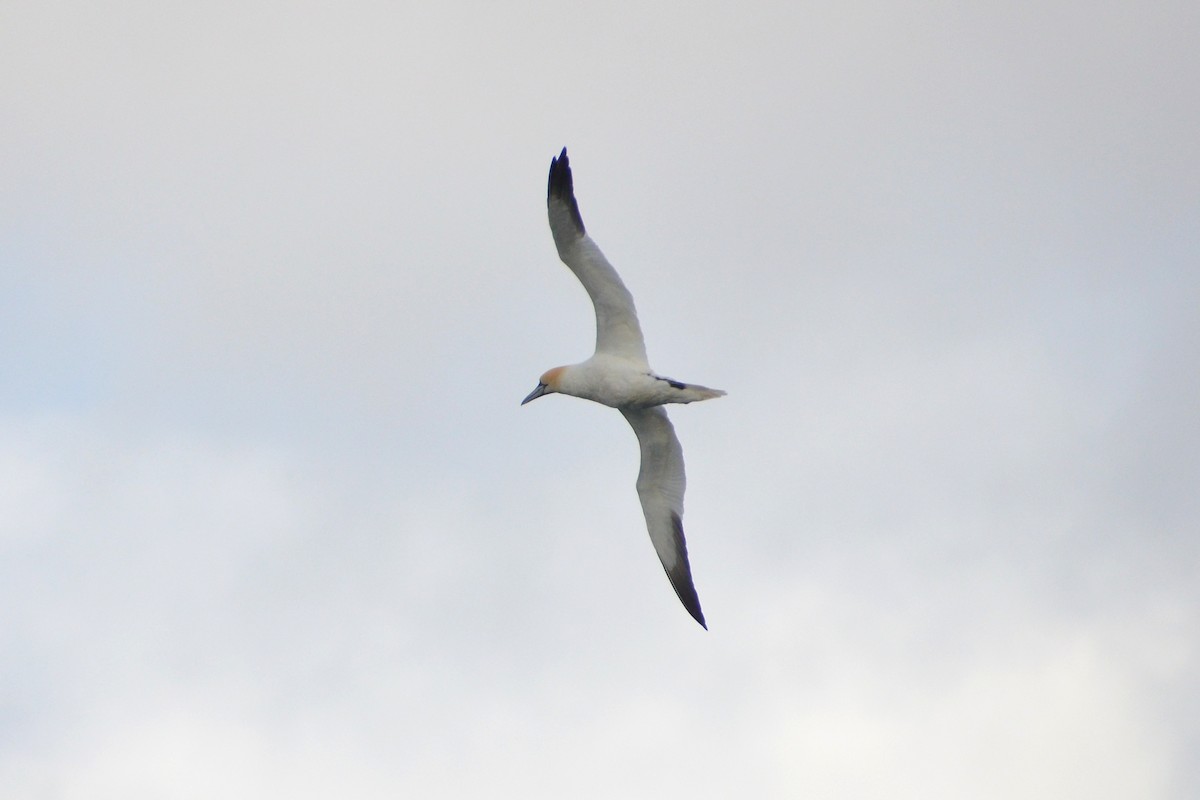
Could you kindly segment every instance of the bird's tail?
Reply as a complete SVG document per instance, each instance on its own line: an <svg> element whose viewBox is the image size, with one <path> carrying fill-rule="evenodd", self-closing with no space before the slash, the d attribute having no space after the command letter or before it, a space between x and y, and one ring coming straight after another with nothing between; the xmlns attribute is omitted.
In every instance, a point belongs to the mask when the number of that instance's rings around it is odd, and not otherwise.
<svg viewBox="0 0 1200 800"><path fill-rule="evenodd" d="M716 398L726 395L726 391L693 384L682 384L680 391L684 398L678 402L687 403L701 401Z"/></svg>

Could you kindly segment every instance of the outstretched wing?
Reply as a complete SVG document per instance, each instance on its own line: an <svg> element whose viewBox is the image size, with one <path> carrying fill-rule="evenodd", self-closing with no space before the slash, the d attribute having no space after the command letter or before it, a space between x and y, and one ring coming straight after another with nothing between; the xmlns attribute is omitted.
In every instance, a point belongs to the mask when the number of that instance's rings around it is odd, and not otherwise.
<svg viewBox="0 0 1200 800"><path fill-rule="evenodd" d="M549 175L547 201L549 223L560 258L571 270L583 285L594 305L597 325L596 352L620 357L648 366L643 335L638 321L632 296L593 240L586 233L573 191L573 180L565 147L558 158L552 159Z"/></svg>
<svg viewBox="0 0 1200 800"><path fill-rule="evenodd" d="M670 581L684 607L703 627L707 627L693 582L682 524L683 500L686 483L682 449L666 412L659 406L640 409L620 409L638 437L641 453L641 465L637 483L637 488L651 540Z"/></svg>

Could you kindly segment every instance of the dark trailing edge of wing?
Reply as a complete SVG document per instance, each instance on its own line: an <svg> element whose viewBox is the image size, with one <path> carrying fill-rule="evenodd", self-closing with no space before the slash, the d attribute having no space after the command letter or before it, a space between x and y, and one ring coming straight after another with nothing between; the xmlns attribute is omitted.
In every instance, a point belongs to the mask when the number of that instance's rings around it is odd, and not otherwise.
<svg viewBox="0 0 1200 800"><path fill-rule="evenodd" d="M669 378L650 373L651 377L666 383L673 388L681 390L688 388L688 384Z"/></svg>
<svg viewBox="0 0 1200 800"><path fill-rule="evenodd" d="M679 559L673 569L665 571L679 599L691 616L703 627L707 630L707 626L703 614L690 570L681 518L678 514L671 513L673 531L679 555Z"/></svg>
<svg viewBox="0 0 1200 800"><path fill-rule="evenodd" d="M573 191L573 179L565 146L558 157L553 159L551 165L549 173L547 199L558 199L567 204L573 221L580 235L586 234L585 229Z"/></svg>

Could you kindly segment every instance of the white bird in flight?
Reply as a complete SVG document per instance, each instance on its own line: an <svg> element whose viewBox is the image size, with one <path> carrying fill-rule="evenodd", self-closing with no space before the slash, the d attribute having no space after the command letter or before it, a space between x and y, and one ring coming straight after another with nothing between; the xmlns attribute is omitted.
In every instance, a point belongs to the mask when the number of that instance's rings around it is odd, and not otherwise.
<svg viewBox="0 0 1200 800"><path fill-rule="evenodd" d="M546 394L559 393L591 400L620 410L636 433L641 449L641 466L636 485L652 542L678 598L694 619L707 629L691 574L682 524L685 472L681 446L662 404L695 402L722 396L726 392L659 376L649 367L642 333L631 294L593 240L587 234L574 196L572 175L565 147L550 165L547 199L549 223L560 258L582 283L595 308L597 326L595 354L582 363L552 368L542 375L536 388L522 401L522 405Z"/></svg>

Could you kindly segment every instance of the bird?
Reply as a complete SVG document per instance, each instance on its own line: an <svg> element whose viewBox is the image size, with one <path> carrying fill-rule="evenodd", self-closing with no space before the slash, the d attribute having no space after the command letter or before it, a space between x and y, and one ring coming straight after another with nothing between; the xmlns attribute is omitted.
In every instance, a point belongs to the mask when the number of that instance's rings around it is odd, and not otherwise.
<svg viewBox="0 0 1200 800"><path fill-rule="evenodd" d="M552 159L548 177L547 206L549 225L560 258L579 280L593 303L596 319L596 341L594 355L580 363L551 368L541 375L535 389L521 401L522 406L537 398L556 393L590 400L619 410L632 428L639 443L641 461L636 487L652 543L677 597L691 616L707 631L707 625L693 581L682 522L686 478L682 448L663 405L673 403L685 404L724 396L726 392L665 377L650 369L642 332L631 293L586 230L575 197L571 167L565 146L558 157Z"/></svg>

